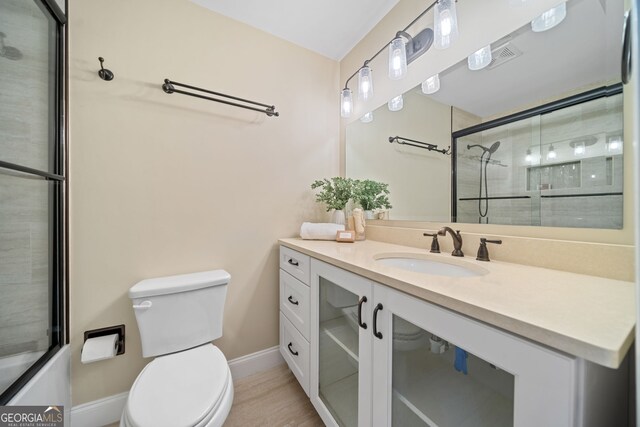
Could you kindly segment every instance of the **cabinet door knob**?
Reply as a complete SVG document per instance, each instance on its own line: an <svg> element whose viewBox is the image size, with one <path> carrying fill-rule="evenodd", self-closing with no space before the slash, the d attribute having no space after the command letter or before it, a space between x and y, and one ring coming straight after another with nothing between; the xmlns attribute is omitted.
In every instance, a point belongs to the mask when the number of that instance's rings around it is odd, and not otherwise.
<svg viewBox="0 0 640 427"><path fill-rule="evenodd" d="M296 351L292 350L292 342L290 342L287 347L288 347L288 349L292 355L297 356L298 356L299 353Z"/></svg>
<svg viewBox="0 0 640 427"><path fill-rule="evenodd" d="M299 305L299 302L296 300L292 298L294 297L290 296L289 295L288 300L289 302L294 305Z"/></svg>
<svg viewBox="0 0 640 427"><path fill-rule="evenodd" d="M373 335L379 339L382 339L383 337L382 333L377 330L377 318L378 312L382 310L384 306L380 303L378 303L374 310L373 315Z"/></svg>
<svg viewBox="0 0 640 427"><path fill-rule="evenodd" d="M288 258L288 263L292 265L293 266L297 266L295 267L299 266L299 264L296 260L295 262L291 257L289 260Z"/></svg>
<svg viewBox="0 0 640 427"><path fill-rule="evenodd" d="M366 296L362 296L359 301L358 306L358 323L361 328L366 329L367 329L367 324L362 322L362 305L367 302L367 300Z"/></svg>

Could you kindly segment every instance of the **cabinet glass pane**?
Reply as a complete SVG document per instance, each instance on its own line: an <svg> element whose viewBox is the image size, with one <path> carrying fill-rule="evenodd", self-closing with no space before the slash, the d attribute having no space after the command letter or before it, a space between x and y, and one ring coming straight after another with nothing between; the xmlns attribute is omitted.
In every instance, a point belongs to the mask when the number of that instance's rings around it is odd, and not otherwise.
<svg viewBox="0 0 640 427"><path fill-rule="evenodd" d="M1 0L0 5L0 37L3 51L0 55L0 121L0 146L1 160L44 171L53 172L56 110L56 25L54 19L44 10L40 1L26 0Z"/></svg>
<svg viewBox="0 0 640 427"><path fill-rule="evenodd" d="M49 210L53 187L55 183L22 175L14 176L0 171L0 296L0 366L2 374L0 378L0 394L49 349L51 342L51 286L50 217Z"/></svg>
<svg viewBox="0 0 640 427"><path fill-rule="evenodd" d="M513 426L514 376L424 330L395 315L393 319L393 353L392 414L394 426L468 427L502 427Z"/></svg>
<svg viewBox="0 0 640 427"><path fill-rule="evenodd" d="M319 396L339 426L358 426L358 386L359 364L359 335L357 319L357 310L358 296L321 277L320 281L319 322Z"/></svg>

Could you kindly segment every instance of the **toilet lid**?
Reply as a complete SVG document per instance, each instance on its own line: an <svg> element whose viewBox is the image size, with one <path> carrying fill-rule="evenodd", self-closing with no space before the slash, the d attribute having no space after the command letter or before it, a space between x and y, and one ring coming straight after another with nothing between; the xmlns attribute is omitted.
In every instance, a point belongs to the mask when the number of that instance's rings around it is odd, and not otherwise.
<svg viewBox="0 0 640 427"><path fill-rule="evenodd" d="M127 417L133 425L143 427L151 426L158 427L192 427L207 417L216 407L231 380L226 359L218 348L209 343L192 349L156 358L146 366L136 379L129 394L127 405Z"/></svg>

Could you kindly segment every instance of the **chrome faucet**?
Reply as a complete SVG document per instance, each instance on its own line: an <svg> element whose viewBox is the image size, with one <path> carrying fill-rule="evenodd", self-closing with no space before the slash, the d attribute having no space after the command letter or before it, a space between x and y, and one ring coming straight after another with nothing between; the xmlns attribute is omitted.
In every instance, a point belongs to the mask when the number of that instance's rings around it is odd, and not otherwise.
<svg viewBox="0 0 640 427"><path fill-rule="evenodd" d="M452 252L452 256L461 257L465 257L461 249L462 245L462 238L459 230L455 231L447 226L440 229L437 234L443 236L445 236L448 231L451 236L453 241L454 251Z"/></svg>

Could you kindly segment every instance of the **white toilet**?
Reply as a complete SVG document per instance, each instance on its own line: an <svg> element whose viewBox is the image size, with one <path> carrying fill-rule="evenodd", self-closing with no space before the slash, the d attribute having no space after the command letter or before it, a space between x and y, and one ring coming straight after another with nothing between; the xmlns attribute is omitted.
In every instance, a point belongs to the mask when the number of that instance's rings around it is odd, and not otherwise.
<svg viewBox="0 0 640 427"><path fill-rule="evenodd" d="M225 297L230 276L224 269L204 272L143 280L129 290L141 338L143 356L156 358L146 365L135 381L130 391L120 422L120 427L213 427L222 426L231 408L234 391L230 370L225 355L210 342L221 337Z"/></svg>

